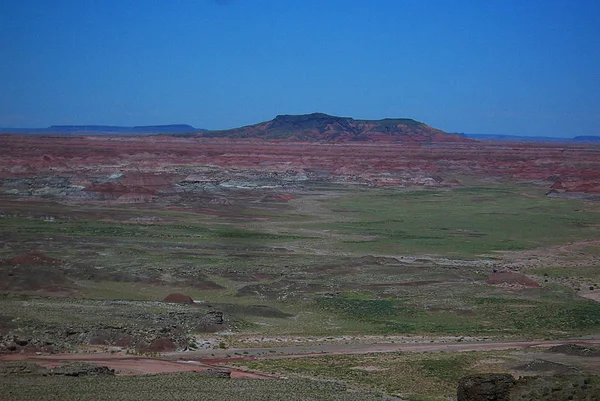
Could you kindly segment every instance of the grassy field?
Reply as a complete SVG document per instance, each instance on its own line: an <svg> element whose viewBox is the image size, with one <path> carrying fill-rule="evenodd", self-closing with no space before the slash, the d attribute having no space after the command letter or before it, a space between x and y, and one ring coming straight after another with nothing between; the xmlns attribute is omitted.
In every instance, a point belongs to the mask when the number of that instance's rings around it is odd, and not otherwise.
<svg viewBox="0 0 600 401"><path fill-rule="evenodd" d="M411 400L444 400L456 396L456 384L462 376L477 373L507 373L504 363L515 362L509 351L486 352L408 354L396 353L317 357L286 359L276 359L238 363L253 369L275 373L286 374L292 377L312 377L327 378L357 385L363 388L375 388L390 394L406 397Z"/></svg>
<svg viewBox="0 0 600 401"><path fill-rule="evenodd" d="M318 356L288 359L273 359L237 362L234 364L278 374L284 374L293 379L309 377L325 378L365 389L376 389L404 400L421 401L438 401L455 399L458 381L463 377L474 374L497 373L507 373L519 378L533 375L550 376L544 379L519 380L516 391L511 395L510 400L526 399L531 400L553 400L580 399L593 400L600 389L600 379L597 375L597 365L556 354L535 350L517 351L507 350L503 351L478 351L455 353L438 352L428 353L379 353L359 355ZM558 370L572 373L557 378ZM548 362L544 358L553 360L561 362ZM576 371L579 376L572 374Z"/></svg>
<svg viewBox="0 0 600 401"><path fill-rule="evenodd" d="M387 254L425 254L452 257L472 257L501 250L520 250L558 244L598 236L597 229L600 219L597 207L570 200L549 199L536 190L509 186L459 188L454 190L372 191L353 191L324 202L332 217L329 221L310 225L313 229L324 230L345 235L364 236L363 240L342 240L338 249Z"/></svg>
<svg viewBox="0 0 600 401"><path fill-rule="evenodd" d="M403 336L432 341L441 336L525 339L551 339L597 334L600 326L600 303L578 296L576 286L585 282L585 290L599 282L600 204L581 200L549 198L537 188L504 184L491 184L444 190L368 189L341 185L313 184L294 190L289 202L262 201L265 194L278 191L232 190L222 194L234 203L208 205L192 202L170 209L151 204L121 205L16 201L0 196L0 303L0 335L8 334L67 350L95 339L119 340L124 334L149 341L168 334L177 346L194 346L210 339L208 347L266 347L294 344L294 336L306 341L361 341L370 335L385 339ZM284 399L381 400L383 391L413 401L452 400L458 379L471 373L503 372L516 360L512 352L487 352L357 355L265 360L244 362L249 368L289 375L289 381L226 381L189 374L172 376L92 378L46 377L0 377L0 399L46 399L48 387L56 389L55 399ZM540 287L485 284L492 271L514 265L538 281ZM205 332L202 324L213 310L224 311L225 322L220 333ZM173 291L188 294L201 305L175 305L158 302ZM15 262L8 259L26 256L32 251L57 260ZM542 264L528 252L549 255Z"/></svg>
<svg viewBox="0 0 600 401"><path fill-rule="evenodd" d="M323 381L293 379L295 380L243 380L213 379L191 374L170 374L153 376L131 377L124 376L116 377L0 377L0 398L7 401L36 400L113 400L117 401L136 400L164 400L168 399L187 400L225 401L236 400L279 400L284 399L293 401L308 400L337 400L341 401L366 400L382 400L382 394L368 390L358 391L354 390L350 391L344 385Z"/></svg>
<svg viewBox="0 0 600 401"><path fill-rule="evenodd" d="M41 202L34 204L5 202L2 207L0 257L9 258L35 250L63 261L60 265L22 266L3 277L6 292L16 288L30 295L53 295L44 288L47 283L59 288L61 295L80 298L158 301L171 292L184 292L197 300L244 305L265 304L290 314L295 318L239 315L234 318L244 322L245 334L285 335L392 334L472 335L526 337L560 337L594 333L600 325L600 304L576 296L572 289L553 282L542 283L542 288L516 288L485 285L492 268L503 268L502 251L528 250L600 238L600 206L595 203L545 197L540 189L504 184L446 190L364 189L340 185L313 185L297 191L288 203L259 201L264 194L240 190L227 192L228 199L241 200L231 205L215 205L199 210L193 205L171 210L150 205L57 204ZM550 265L530 272L536 276L598 279L599 266L589 265L570 270ZM579 253L595 255L598 247L590 246Z"/></svg>

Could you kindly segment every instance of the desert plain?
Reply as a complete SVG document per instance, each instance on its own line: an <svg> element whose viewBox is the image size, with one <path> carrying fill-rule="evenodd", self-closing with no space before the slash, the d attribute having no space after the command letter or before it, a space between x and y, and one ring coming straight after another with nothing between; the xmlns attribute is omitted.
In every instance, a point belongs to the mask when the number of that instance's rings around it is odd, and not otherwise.
<svg viewBox="0 0 600 401"><path fill-rule="evenodd" d="M50 136L0 135L0 399L362 399L441 400L456 399L458 380L467 375L497 373L521 377L511 399L598 399L600 381L600 151L598 144L570 142L412 141L320 142L176 136ZM89 364L114 370L92 370Z"/></svg>

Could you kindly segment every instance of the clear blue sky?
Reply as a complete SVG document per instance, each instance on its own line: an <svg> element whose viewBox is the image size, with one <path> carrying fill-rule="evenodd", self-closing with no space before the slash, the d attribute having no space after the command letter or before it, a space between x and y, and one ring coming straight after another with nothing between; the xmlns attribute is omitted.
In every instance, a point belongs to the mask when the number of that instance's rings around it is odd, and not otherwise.
<svg viewBox="0 0 600 401"><path fill-rule="evenodd" d="M450 132L563 136L600 135L600 0L388 0L137 0L1 0L0 5L0 127L39 127L58 124L142 125L180 123L211 129L223 129L269 120L278 114L302 114L316 111L359 118L411 117Z"/></svg>

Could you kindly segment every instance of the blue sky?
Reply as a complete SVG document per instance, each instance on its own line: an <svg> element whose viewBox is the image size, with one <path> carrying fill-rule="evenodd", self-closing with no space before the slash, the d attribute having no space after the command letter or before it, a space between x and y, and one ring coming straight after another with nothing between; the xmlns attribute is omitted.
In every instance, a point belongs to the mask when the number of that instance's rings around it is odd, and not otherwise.
<svg viewBox="0 0 600 401"><path fill-rule="evenodd" d="M600 135L600 1L590 0L464 0L353 0L164 0L2 0L0 4L0 127L40 127L55 124L139 125L185 123L201 128L222 129L269 120L278 114L302 114L316 111L359 118L411 117L450 132L562 136Z"/></svg>

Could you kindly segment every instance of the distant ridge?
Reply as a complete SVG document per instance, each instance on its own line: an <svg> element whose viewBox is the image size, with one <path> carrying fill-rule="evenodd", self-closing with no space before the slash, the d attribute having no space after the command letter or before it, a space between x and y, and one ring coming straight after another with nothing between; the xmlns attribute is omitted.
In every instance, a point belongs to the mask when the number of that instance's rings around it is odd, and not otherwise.
<svg viewBox="0 0 600 401"><path fill-rule="evenodd" d="M160 125L138 126L129 127L125 126L89 125L55 125L45 128L21 128L17 129L9 128L0 128L0 133L18 134L59 135L137 135L160 134L191 133L205 130L199 129L186 124L172 124L170 125Z"/></svg>
<svg viewBox="0 0 600 401"><path fill-rule="evenodd" d="M298 115L278 115L272 120L248 126L226 130L216 131L208 131L192 134L177 135L210 138L251 138L273 140L288 140L318 142L355 142L376 141L429 142L470 142L471 140L454 134L450 134L415 120L407 118L389 118L378 120L359 120L348 117L341 117L320 113Z"/></svg>
<svg viewBox="0 0 600 401"><path fill-rule="evenodd" d="M577 136L572 139L575 141L596 142L600 142L600 136Z"/></svg>
<svg viewBox="0 0 600 401"><path fill-rule="evenodd" d="M570 141L574 139L563 137L557 137L535 136L504 135L498 134L458 134L465 137L478 140L499 141L506 141L510 142L519 141L545 141L543 142L552 141Z"/></svg>
<svg viewBox="0 0 600 401"><path fill-rule="evenodd" d="M587 136L565 137L528 136L512 135L488 134L471 134L459 133L458 135L480 141L522 142L596 142L600 141L600 136Z"/></svg>

